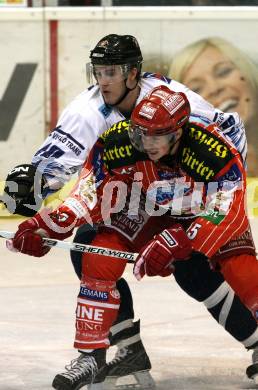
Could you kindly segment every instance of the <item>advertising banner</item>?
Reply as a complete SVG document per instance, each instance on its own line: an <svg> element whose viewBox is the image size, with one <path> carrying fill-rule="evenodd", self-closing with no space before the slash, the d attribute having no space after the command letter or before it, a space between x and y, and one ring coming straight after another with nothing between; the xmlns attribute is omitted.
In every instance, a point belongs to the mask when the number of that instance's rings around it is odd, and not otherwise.
<svg viewBox="0 0 258 390"><path fill-rule="evenodd" d="M27 5L27 0L0 0L0 7L7 7L5 6L12 7L26 7Z"/></svg>
<svg viewBox="0 0 258 390"><path fill-rule="evenodd" d="M0 92L0 177L2 181L6 176L7 172L16 165L31 161L32 153L41 143L45 136L45 129L44 72L44 50L43 27L42 20L28 16L25 20L13 19L13 12L10 19L0 20L0 38L1 54L0 71L1 75ZM20 9L18 10L13 10L15 15L20 16L20 12L22 13L27 10ZM5 12L5 9L0 9L0 19Z"/></svg>

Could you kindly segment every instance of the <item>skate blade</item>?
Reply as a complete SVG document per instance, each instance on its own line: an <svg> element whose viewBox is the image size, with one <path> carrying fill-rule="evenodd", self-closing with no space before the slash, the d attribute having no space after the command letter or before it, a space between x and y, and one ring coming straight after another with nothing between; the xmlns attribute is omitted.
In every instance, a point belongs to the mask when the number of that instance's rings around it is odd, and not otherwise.
<svg viewBox="0 0 258 390"><path fill-rule="evenodd" d="M106 378L104 382L98 383L94 383L87 386L87 390L114 390L116 389L116 385L117 379L116 377L113 378L109 377L111 378Z"/></svg>
<svg viewBox="0 0 258 390"><path fill-rule="evenodd" d="M249 378L245 376L243 380L243 382L241 388L244 389L258 389L258 375L255 375L253 378Z"/></svg>
<svg viewBox="0 0 258 390"><path fill-rule="evenodd" d="M155 382L151 375L149 371L138 371L140 372L136 372L133 374L139 386L139 389L146 390L144 389L148 390L155 389L156 387Z"/></svg>
<svg viewBox="0 0 258 390"><path fill-rule="evenodd" d="M156 388L155 383L149 371L141 371L120 378L116 377L107 377L104 382L88 385L87 389L90 390L151 390ZM129 380L132 378L134 380Z"/></svg>

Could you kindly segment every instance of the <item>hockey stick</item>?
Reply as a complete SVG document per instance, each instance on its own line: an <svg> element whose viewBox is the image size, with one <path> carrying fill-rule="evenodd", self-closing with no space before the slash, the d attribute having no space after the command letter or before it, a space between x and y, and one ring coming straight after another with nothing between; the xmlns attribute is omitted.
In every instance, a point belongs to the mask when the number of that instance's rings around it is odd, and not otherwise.
<svg viewBox="0 0 258 390"><path fill-rule="evenodd" d="M138 254L136 253L128 252L112 249L76 243L48 238L43 238L44 244L47 246L60 248L68 250L76 251L84 253L92 253L121 259L125 260L129 263L134 263L135 260ZM9 231L0 231L0 238L12 239L14 237L14 233Z"/></svg>

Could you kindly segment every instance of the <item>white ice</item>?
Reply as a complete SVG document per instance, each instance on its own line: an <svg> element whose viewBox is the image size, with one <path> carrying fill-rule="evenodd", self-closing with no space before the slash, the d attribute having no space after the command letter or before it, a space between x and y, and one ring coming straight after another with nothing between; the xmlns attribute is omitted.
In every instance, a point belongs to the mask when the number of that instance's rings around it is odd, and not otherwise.
<svg viewBox="0 0 258 390"><path fill-rule="evenodd" d="M35 259L27 256L14 254L5 249L5 242L1 238L0 245L1 256L0 265L0 340L0 390L50 390L53 377L64 369L64 365L77 356L77 351L73 349L75 303L79 284L69 259L69 253L61 249L54 249L44 259ZM243 388L243 379L245 371L251 360L251 352L247 352L242 345L232 338L209 314L203 305L189 298L176 284L172 278L146 278L141 282L137 282L132 275L132 266L128 265L125 275L133 292L136 318L141 318L141 334L152 363L152 374L157 384L157 390L233 390ZM1 230L15 230L19 220L15 219L1 219ZM257 245L258 219L251 221ZM109 354L115 352L114 346Z"/></svg>

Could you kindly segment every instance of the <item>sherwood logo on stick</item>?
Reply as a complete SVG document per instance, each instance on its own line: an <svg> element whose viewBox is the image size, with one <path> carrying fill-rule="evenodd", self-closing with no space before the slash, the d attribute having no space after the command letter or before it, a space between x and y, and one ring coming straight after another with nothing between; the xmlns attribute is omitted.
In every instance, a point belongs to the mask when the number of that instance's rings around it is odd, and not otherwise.
<svg viewBox="0 0 258 390"><path fill-rule="evenodd" d="M92 253L100 255L114 257L120 259L126 260L128 262L134 262L135 258L136 258L137 254L129 252L106 248L92 246L64 241L61 241L49 238L43 238L45 245L51 247L57 247L65 249L72 250L84 253ZM0 237L12 238L14 234L8 232L0 231Z"/></svg>
<svg viewBox="0 0 258 390"><path fill-rule="evenodd" d="M99 254L107 256L112 256L124 259L129 260L133 259L132 254L116 250L105 248L107 249L89 247L87 250L88 253L92 253ZM77 244L76 245L77 247Z"/></svg>

